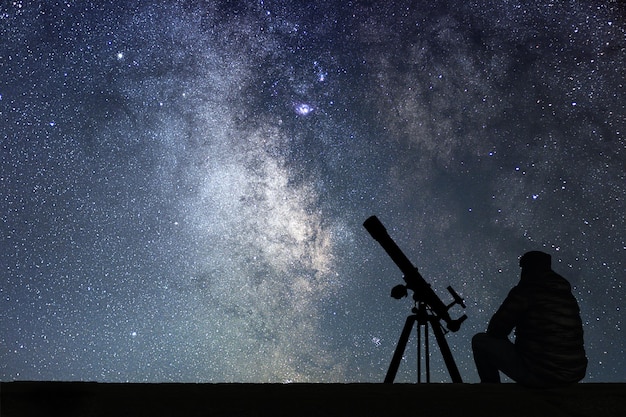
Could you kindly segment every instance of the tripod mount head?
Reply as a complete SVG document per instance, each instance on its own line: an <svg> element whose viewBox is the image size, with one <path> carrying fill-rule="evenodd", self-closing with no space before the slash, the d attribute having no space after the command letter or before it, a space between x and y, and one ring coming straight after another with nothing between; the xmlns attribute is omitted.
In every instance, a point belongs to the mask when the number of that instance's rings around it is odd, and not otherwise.
<svg viewBox="0 0 626 417"><path fill-rule="evenodd" d="M424 279L416 267L408 259L389 235L383 224L378 219L376 216L371 216L362 224L370 234L383 248L402 272L405 283L393 287L390 295L394 298L399 299L408 296L408 290L413 291L412 298L418 303L424 303L432 312L435 317L445 322L448 330L455 332L459 330L463 321L467 319L466 314L457 319L452 319L448 312L450 308L457 304L464 308L466 307L464 301L452 287L448 285L447 289L453 297L453 302L446 305L437 295L430 286Z"/></svg>

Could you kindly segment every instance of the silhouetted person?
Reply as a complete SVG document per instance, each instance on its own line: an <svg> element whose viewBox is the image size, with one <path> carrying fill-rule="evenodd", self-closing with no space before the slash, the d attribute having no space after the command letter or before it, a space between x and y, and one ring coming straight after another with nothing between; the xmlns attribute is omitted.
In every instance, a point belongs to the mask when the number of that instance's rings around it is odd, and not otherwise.
<svg viewBox="0 0 626 417"><path fill-rule="evenodd" d="M474 359L482 383L500 383L500 371L518 383L532 387L554 387L578 382L585 376L587 364L583 341L583 332L579 306L571 291L571 287L568 281L551 269L551 255L538 251L524 253L520 260L521 274L520 282L510 292L488 324L487 332L476 334L472 340ZM511 342L508 337L515 327L515 343Z"/></svg>

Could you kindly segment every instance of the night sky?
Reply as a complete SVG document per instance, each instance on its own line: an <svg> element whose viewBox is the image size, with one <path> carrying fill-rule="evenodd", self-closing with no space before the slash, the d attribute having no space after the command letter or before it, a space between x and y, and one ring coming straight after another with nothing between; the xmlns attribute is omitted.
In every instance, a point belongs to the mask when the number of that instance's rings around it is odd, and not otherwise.
<svg viewBox="0 0 626 417"><path fill-rule="evenodd" d="M412 300L389 298L390 288L403 282L400 270L361 224L374 214L444 302L453 301L445 288L451 284L465 299L468 308L453 307L450 316L469 315L459 332L446 334L464 382L478 382L469 345L519 279L518 256L529 250L544 250L553 256L553 269L568 278L581 307L589 365L586 382L626 382L624 318L626 233L626 7L614 1L421 1L417 2L159 1L0 1L0 225L0 379L163 382L382 382ZM396 382L416 382L415 337L411 338ZM431 345L431 379L437 383L451 380L435 345Z"/></svg>

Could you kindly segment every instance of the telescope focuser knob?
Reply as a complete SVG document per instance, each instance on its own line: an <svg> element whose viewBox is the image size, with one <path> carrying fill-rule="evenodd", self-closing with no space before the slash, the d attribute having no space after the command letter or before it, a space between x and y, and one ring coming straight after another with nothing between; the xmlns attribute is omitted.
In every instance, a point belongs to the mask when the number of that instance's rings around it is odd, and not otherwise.
<svg viewBox="0 0 626 417"><path fill-rule="evenodd" d="M408 294L407 287L404 285L400 284L398 285L393 287L391 291L391 297L395 299L400 299L406 297Z"/></svg>

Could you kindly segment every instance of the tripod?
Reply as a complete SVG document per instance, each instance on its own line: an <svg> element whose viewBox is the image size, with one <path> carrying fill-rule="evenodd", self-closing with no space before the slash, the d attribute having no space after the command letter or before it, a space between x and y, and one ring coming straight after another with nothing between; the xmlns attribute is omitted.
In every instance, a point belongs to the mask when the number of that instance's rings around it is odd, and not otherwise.
<svg viewBox="0 0 626 417"><path fill-rule="evenodd" d="M430 384L430 361L428 333L428 324L431 326L453 383L462 383L462 379L447 342L444 333L442 326L439 321L440 319L428 309L426 303L416 300L415 305L412 309L413 314L408 316L407 318L385 378L384 383L393 383L408 341L413 325L417 324L417 369L418 383L421 383L421 342L422 326L424 329L424 336L426 376L426 382Z"/></svg>

